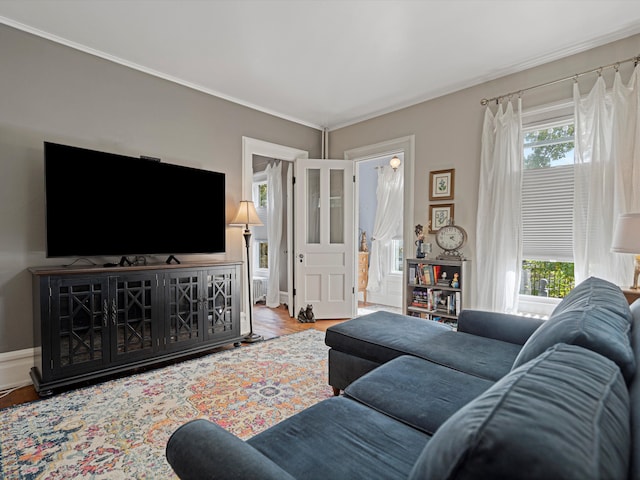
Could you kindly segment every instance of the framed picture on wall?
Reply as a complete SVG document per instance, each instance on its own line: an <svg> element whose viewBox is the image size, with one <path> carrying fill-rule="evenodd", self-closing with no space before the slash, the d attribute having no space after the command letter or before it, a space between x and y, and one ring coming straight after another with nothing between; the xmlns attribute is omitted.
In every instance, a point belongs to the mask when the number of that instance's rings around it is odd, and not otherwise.
<svg viewBox="0 0 640 480"><path fill-rule="evenodd" d="M444 170L434 171L430 172L429 195L429 200L433 201L448 200L454 200L454 191L455 169Z"/></svg>
<svg viewBox="0 0 640 480"><path fill-rule="evenodd" d="M441 228L448 225L450 221L454 218L454 204L444 204L440 205L429 205L429 219L430 217L429 233L435 233Z"/></svg>

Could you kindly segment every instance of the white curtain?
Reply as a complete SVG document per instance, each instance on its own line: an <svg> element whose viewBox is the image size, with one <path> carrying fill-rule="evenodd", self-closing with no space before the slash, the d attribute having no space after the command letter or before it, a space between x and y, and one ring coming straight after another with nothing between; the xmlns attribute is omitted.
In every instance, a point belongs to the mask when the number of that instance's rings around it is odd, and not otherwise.
<svg viewBox="0 0 640 480"><path fill-rule="evenodd" d="M608 94L604 80L600 75L590 92L582 98L577 82L574 86L574 101L576 126L575 147L574 254L576 284L591 276L601 277L619 285L629 284L633 270L633 263L629 256L611 253L610 248L616 221L620 213L640 212L640 204L637 188L640 177L640 166L638 122L638 68L636 68L627 87L623 83L618 71L615 75L613 91Z"/></svg>
<svg viewBox="0 0 640 480"><path fill-rule="evenodd" d="M274 308L280 306L280 274L281 250L283 207L282 168L282 162L278 160L274 163L267 166L266 170L267 178L267 231L268 253L268 266L269 274L267 288L266 303L267 307Z"/></svg>
<svg viewBox="0 0 640 480"><path fill-rule="evenodd" d="M521 195L523 156L521 111L521 99L516 110L510 101L505 107L500 103L495 116L488 107L485 112L482 138L481 163L476 232L477 241L476 252L477 256L475 278L478 295L476 301L478 308L504 312L517 312L522 255Z"/></svg>
<svg viewBox="0 0 640 480"><path fill-rule="evenodd" d="M377 205L372 236L370 258L369 275L367 290L374 292L380 292L384 277L388 274L390 265L388 265L389 251L391 247L391 240L402 235L403 219L403 196L404 184L403 163L395 172L392 168L386 166L378 170L378 177L376 193Z"/></svg>

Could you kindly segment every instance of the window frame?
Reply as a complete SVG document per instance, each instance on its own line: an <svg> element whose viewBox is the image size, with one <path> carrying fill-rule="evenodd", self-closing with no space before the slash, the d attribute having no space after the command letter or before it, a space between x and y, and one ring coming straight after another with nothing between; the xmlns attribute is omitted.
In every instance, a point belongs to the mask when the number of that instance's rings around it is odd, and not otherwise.
<svg viewBox="0 0 640 480"><path fill-rule="evenodd" d="M390 244L388 261L389 265L389 271L388 269L390 275L403 275L403 269L396 269L397 264L402 268L404 268L404 264L403 239L392 239ZM396 256L395 253L397 251L398 247L402 253L400 257Z"/></svg>
<svg viewBox="0 0 640 480"><path fill-rule="evenodd" d="M563 101L553 104L545 105L523 112L522 118L523 176L525 171L524 166L524 154L525 148L524 137L527 132L535 131L545 128L551 128L567 124L573 124L575 127L575 115L573 109L573 102L569 101ZM537 296L519 293L519 313L532 316L547 317L562 300L561 298L547 297ZM529 260L542 260L538 254L533 256L537 258L530 258L525 254L523 245L522 261ZM573 257L570 261L564 257L560 260L556 259L548 259L543 261L569 262L574 263ZM558 168L561 166L556 166L548 168ZM570 242L573 243L572 237ZM530 143L527 147L531 147ZM523 192L521 192L521 200Z"/></svg>
<svg viewBox="0 0 640 480"><path fill-rule="evenodd" d="M268 188L266 171L262 171L254 174L252 185L252 196L256 210L266 229L267 225L266 210L267 206L260 203L260 186L265 184L265 188ZM254 236L251 250L253 271L252 269L252 276L256 277L265 278L269 278L269 268L260 268L260 244L263 243L267 244L267 249L269 248L268 243L268 239L258 236Z"/></svg>

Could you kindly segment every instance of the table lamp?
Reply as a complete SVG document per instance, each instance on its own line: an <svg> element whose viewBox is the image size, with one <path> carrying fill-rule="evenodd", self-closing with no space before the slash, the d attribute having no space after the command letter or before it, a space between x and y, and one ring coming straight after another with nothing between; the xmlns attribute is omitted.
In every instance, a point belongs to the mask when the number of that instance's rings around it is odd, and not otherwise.
<svg viewBox="0 0 640 480"><path fill-rule="evenodd" d="M611 248L611 252L635 254L633 286L630 288L638 290L638 279L640 272L640 213L628 213L619 215L615 229Z"/></svg>
<svg viewBox="0 0 640 480"><path fill-rule="evenodd" d="M247 271L249 307L248 311L250 326L250 331L243 341L247 343L251 343L259 341L263 339L263 337L253 332L252 318L251 285L251 268L250 244L251 232L248 226L262 226L263 224L256 211L253 201L245 200L241 200L237 214L230 225L237 225L245 227L243 234L245 242L247 262Z"/></svg>

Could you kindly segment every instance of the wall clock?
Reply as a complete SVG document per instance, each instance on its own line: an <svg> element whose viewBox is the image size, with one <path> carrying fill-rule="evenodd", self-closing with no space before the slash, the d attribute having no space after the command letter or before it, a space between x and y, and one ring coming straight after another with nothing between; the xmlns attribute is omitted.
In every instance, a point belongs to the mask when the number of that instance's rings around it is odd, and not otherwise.
<svg viewBox="0 0 640 480"><path fill-rule="evenodd" d="M439 229L436 233L436 243L443 251L436 259L462 259L463 257L460 250L465 244L467 240L467 233L462 227L455 225L451 222L450 224Z"/></svg>

